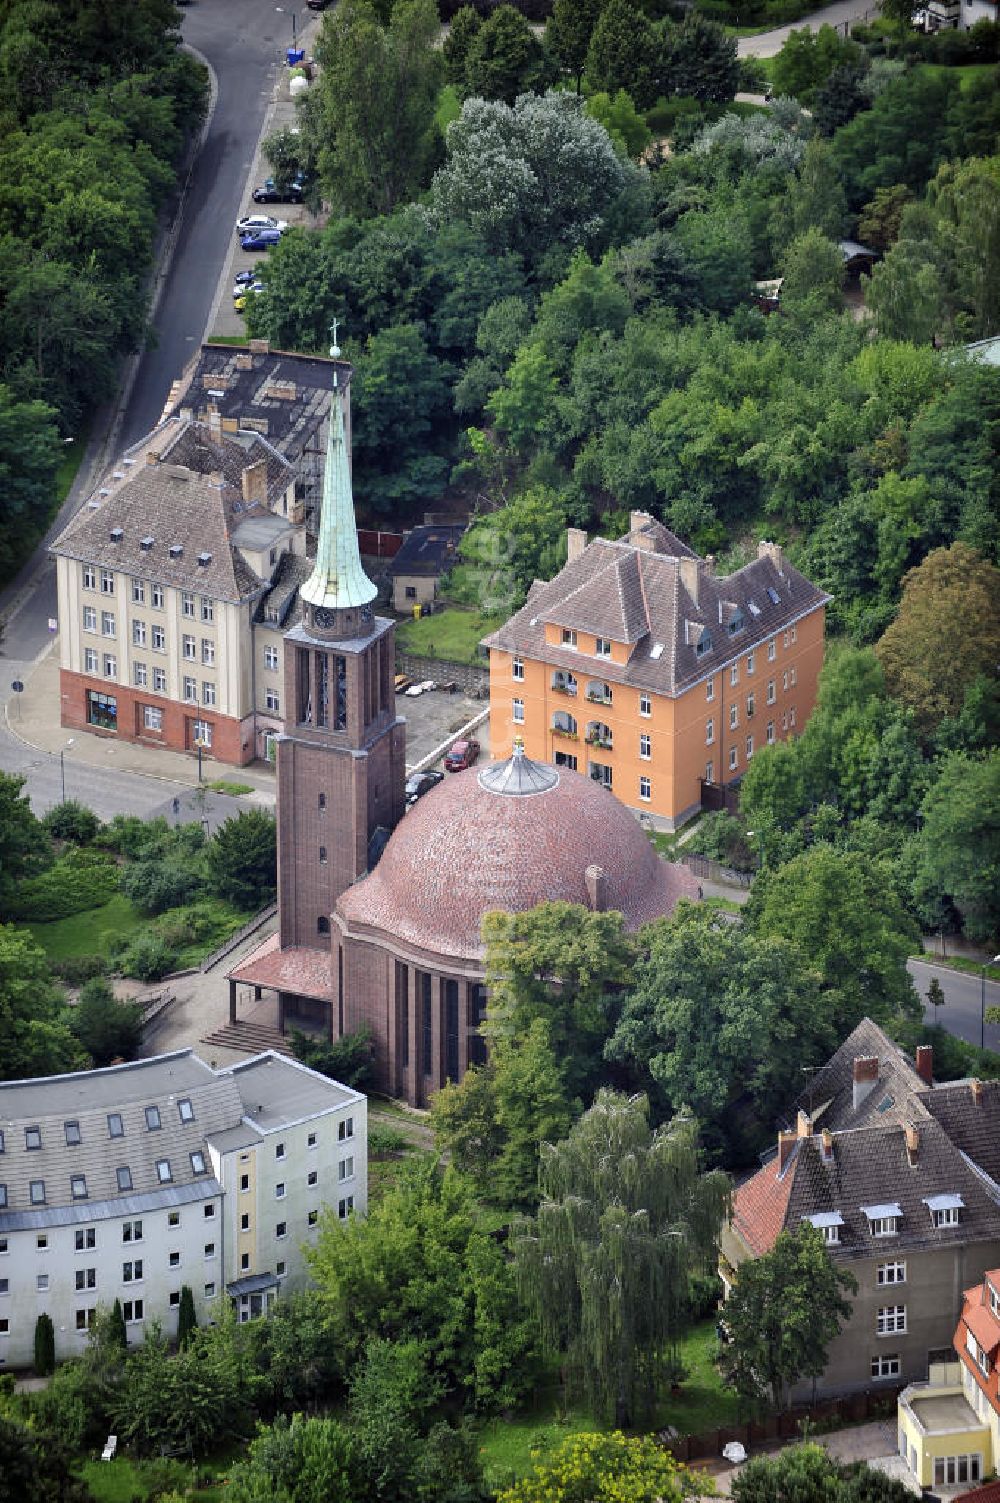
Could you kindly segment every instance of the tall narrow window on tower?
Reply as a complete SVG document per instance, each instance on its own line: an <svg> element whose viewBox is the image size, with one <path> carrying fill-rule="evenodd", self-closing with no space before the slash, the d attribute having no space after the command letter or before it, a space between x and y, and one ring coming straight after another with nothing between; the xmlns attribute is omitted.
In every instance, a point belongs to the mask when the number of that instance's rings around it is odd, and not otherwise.
<svg viewBox="0 0 1000 1503"><path fill-rule="evenodd" d="M346 659L338 654L335 658L336 690L336 714L335 729L344 731L347 727L347 670Z"/></svg>
<svg viewBox="0 0 1000 1503"><path fill-rule="evenodd" d="M297 652L296 677L297 681L296 700L296 723L308 725L312 723L312 707L310 663L310 654L306 649Z"/></svg>
<svg viewBox="0 0 1000 1503"><path fill-rule="evenodd" d="M315 653L317 672L317 726L326 727L329 723L329 660L327 655L322 652Z"/></svg>

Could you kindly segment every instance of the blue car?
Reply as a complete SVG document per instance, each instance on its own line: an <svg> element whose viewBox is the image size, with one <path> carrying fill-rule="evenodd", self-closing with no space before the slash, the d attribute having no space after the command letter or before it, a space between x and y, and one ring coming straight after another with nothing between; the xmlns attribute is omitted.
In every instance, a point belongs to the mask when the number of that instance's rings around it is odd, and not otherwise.
<svg viewBox="0 0 1000 1503"><path fill-rule="evenodd" d="M281 233L276 229L262 229L241 238L241 247L244 252L268 250L279 243L281 239Z"/></svg>

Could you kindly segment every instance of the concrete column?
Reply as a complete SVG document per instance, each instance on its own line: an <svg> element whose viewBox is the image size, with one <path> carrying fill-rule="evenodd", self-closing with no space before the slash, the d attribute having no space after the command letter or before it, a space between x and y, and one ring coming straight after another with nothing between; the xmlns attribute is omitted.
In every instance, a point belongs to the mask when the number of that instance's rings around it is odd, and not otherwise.
<svg viewBox="0 0 1000 1503"><path fill-rule="evenodd" d="M235 1025L237 1021L237 984L235 980L229 978L229 1017L230 1025Z"/></svg>
<svg viewBox="0 0 1000 1503"><path fill-rule="evenodd" d="M410 967L406 967L406 983L408 999L409 1027L409 1036L408 1099L411 1105L419 1105L419 1084L420 1064L418 1050L419 1031L418 1016L419 1000L417 996L416 971Z"/></svg>
<svg viewBox="0 0 1000 1503"><path fill-rule="evenodd" d="M471 1001L471 982L459 983L458 1049L458 1074L460 1082L464 1078L468 1065L469 1020Z"/></svg>

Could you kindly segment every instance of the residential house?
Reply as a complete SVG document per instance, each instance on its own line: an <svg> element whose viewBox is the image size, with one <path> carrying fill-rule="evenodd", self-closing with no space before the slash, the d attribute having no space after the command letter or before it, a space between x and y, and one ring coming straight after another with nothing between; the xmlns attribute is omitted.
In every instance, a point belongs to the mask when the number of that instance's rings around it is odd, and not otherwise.
<svg viewBox="0 0 1000 1503"><path fill-rule="evenodd" d="M927 1380L931 1365L948 1361L963 1294L1000 1263L1000 1190L995 1173L1000 1152L1000 1083L962 1082L933 1086L931 1051L921 1048L914 1066L874 1023L866 1018L816 1077L798 1105L795 1128L779 1133L776 1156L736 1189L732 1216L722 1233L720 1269L727 1295L738 1278L741 1263L769 1251L780 1233L809 1221L821 1231L832 1258L857 1278L852 1316L830 1347L828 1365L816 1391L844 1394L884 1384ZM812 1393L812 1383L799 1388L800 1398Z"/></svg>
<svg viewBox="0 0 1000 1503"><path fill-rule="evenodd" d="M522 738L528 756L584 773L613 791L622 802L672 830L694 815L722 786L740 781L757 749L798 734L812 712L823 655L825 608L829 598L790 564L779 545L760 543L757 559L726 577L645 513L635 512L625 539L590 541L580 529L569 529L567 563L551 582L533 584L524 607L484 641L490 656L490 743L494 758L509 757L515 736Z"/></svg>
<svg viewBox="0 0 1000 1503"><path fill-rule="evenodd" d="M455 562L458 545L465 531L464 524L418 525L407 533L401 547L388 567L387 574L392 583L392 607L398 613L406 613L419 606L423 610L434 606L441 577L448 572Z"/></svg>
<svg viewBox="0 0 1000 1503"><path fill-rule="evenodd" d="M279 1054L265 1053L227 1069L215 1070L187 1049L110 1068L3 1083L0 1092L0 1367L23 1368L32 1364L36 1318L46 1312L53 1320L57 1360L79 1354L98 1307L121 1300L129 1342L139 1342L152 1320L174 1336L183 1285L191 1288L199 1324L212 1323L227 1296L241 1321L264 1312L282 1288L302 1287L308 1278L304 1250L314 1241L324 1209L343 1219L367 1211L367 1098Z"/></svg>
<svg viewBox="0 0 1000 1503"><path fill-rule="evenodd" d="M55 541L59 608L61 723L66 727L177 750L195 751L238 766L270 753L283 727L281 639L300 584L311 570L293 469L265 438L253 432L225 433L217 413L205 424L188 417L169 418L124 456Z"/></svg>

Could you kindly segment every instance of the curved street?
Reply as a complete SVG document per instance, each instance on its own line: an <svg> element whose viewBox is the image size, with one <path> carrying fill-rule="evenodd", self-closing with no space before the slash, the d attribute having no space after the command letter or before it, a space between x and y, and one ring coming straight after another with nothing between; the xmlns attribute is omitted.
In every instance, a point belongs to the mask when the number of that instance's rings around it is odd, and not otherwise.
<svg viewBox="0 0 1000 1503"><path fill-rule="evenodd" d="M753 36L740 38L738 42L738 54L740 58L759 57L772 57L778 53L792 30L803 30L818 31L822 25L831 25L845 36L853 23L871 21L879 15L876 0L838 0L835 4L829 5L794 22Z"/></svg>

